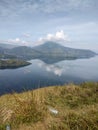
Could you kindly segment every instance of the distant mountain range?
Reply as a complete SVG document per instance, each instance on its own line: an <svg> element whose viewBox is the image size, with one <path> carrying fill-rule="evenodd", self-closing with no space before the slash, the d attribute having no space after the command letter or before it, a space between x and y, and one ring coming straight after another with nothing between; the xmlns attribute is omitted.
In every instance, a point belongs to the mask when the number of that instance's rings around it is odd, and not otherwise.
<svg viewBox="0 0 98 130"><path fill-rule="evenodd" d="M4 48L11 49L15 47L17 47L17 45L15 45L4 43L0 43L0 47Z"/></svg>
<svg viewBox="0 0 98 130"><path fill-rule="evenodd" d="M57 43L53 42L45 42L44 44L34 47L21 46L17 47L4 47L4 45L0 46L0 57L2 58L6 58L6 56L7 56L11 57L12 55L12 58L16 57L20 59L22 59L29 60L38 58L39 59L43 59L41 60L45 61L45 59L56 60L61 60L68 59L66 60L75 59L84 58L88 58L92 57L96 55L96 53L90 50L84 49L75 49L67 47L65 47Z"/></svg>

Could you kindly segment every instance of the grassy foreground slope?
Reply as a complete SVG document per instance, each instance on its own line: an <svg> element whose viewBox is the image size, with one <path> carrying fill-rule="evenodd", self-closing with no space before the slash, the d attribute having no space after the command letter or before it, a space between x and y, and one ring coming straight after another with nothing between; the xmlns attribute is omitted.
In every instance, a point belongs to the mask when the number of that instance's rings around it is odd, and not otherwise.
<svg viewBox="0 0 98 130"><path fill-rule="evenodd" d="M59 86L49 87L23 93L19 94L16 93L2 96L0 98L0 130L5 130L5 126L8 124L12 125L11 126L11 130L98 130L98 83L84 83L80 85L68 84L70 85Z"/></svg>

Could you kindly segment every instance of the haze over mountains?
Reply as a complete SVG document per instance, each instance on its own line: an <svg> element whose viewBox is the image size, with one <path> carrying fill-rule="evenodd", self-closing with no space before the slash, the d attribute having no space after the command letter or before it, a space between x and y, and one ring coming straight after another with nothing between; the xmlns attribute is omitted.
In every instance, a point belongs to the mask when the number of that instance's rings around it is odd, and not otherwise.
<svg viewBox="0 0 98 130"><path fill-rule="evenodd" d="M15 45L4 43L0 43L0 47L4 48L11 49L15 47L17 47L17 45Z"/></svg>
<svg viewBox="0 0 98 130"><path fill-rule="evenodd" d="M96 55L96 53L90 50L84 49L75 49L67 47L65 47L55 42L49 41L41 45L33 47L21 46L16 47L16 46L9 45L9 47L6 43L6 45L0 44L0 57L3 58L17 58L27 60L36 59L36 58L44 60L47 58L47 59L56 60L56 59L63 60L67 59L68 60L73 59L84 58L88 58L92 57Z"/></svg>

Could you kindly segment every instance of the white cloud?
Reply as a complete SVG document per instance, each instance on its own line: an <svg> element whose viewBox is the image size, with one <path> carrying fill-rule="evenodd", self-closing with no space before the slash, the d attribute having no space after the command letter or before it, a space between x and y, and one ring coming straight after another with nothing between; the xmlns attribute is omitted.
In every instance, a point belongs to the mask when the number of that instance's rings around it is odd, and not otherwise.
<svg viewBox="0 0 98 130"><path fill-rule="evenodd" d="M0 12L1 16L5 16L10 17L8 16L14 15L16 16L28 12L27 14L32 12L32 14L36 12L45 13L50 14L48 13L65 12L69 13L72 12L76 10L78 10L75 14L79 12L80 10L84 11L88 9L89 10L95 13L98 13L97 8L98 8L97 4L98 6L98 0L48 0L50 1L46 0L27 0L29 1L25 0L16 0L18 1L12 0L3 0L3 3L2 0L0 2Z"/></svg>
<svg viewBox="0 0 98 130"><path fill-rule="evenodd" d="M21 7L23 8L28 11L28 10L33 12L37 11L38 12L42 12L46 13L50 14L48 13L60 12L64 12L71 13L69 12L74 11L78 9L78 11L82 10L86 10L90 8L91 10L92 6L94 9L94 5L98 4L97 3L97 0L92 0L94 1L90 0L48 0L50 1L45 0L41 0L39 1L33 0L33 3L32 1L24 2L24 6Z"/></svg>
<svg viewBox="0 0 98 130"><path fill-rule="evenodd" d="M28 45L29 44L25 41L20 39L21 38L17 38L15 39L8 39L7 42L11 44L13 44L24 45Z"/></svg>
<svg viewBox="0 0 98 130"><path fill-rule="evenodd" d="M8 39L9 44L10 42L13 43L19 43L21 40L18 38L14 39Z"/></svg>
<svg viewBox="0 0 98 130"><path fill-rule="evenodd" d="M39 40L39 42L48 41L60 41L69 42L70 40L67 34L65 34L63 30L59 31L58 31L54 34L50 34L50 33L45 36L47 37L41 37Z"/></svg>

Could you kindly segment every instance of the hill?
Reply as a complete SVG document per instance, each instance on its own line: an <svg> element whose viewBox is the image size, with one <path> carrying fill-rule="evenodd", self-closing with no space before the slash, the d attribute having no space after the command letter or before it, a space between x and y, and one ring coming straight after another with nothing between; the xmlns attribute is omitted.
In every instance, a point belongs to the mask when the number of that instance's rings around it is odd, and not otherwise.
<svg viewBox="0 0 98 130"><path fill-rule="evenodd" d="M57 43L53 42L47 42L43 44L34 48L36 50L43 53L44 57L57 58L57 57L60 58L71 59L84 58L88 58L93 56L97 53L92 52L94 51L83 49L75 49L63 46Z"/></svg>
<svg viewBox="0 0 98 130"><path fill-rule="evenodd" d="M8 51L9 54L16 55L18 58L27 59L27 60L36 58L40 56L40 52L37 51L30 47L24 46L19 46L21 47L16 47Z"/></svg>
<svg viewBox="0 0 98 130"><path fill-rule="evenodd" d="M46 59L51 59L52 61L55 60L53 61L62 60L70 60L82 58L88 58L92 57L96 55L96 53L90 50L79 49L75 49L67 47L65 47L57 43L53 42L45 42L44 44L31 48L32 47L23 46L15 47L10 49L6 48L4 48L0 47L0 55L3 55L1 54L5 55L6 58L6 55L12 56L16 57L15 56L20 59L30 60L32 59L36 59L36 58L40 59L44 61L46 61Z"/></svg>
<svg viewBox="0 0 98 130"><path fill-rule="evenodd" d="M64 130L98 130L98 83L93 83L89 82L91 83L83 83L79 85L69 84L70 85L58 86L54 86L26 92L19 94L15 93L7 95L5 95L0 97L0 130L5 130L6 125L8 124L10 125L12 129L17 130Z"/></svg>

